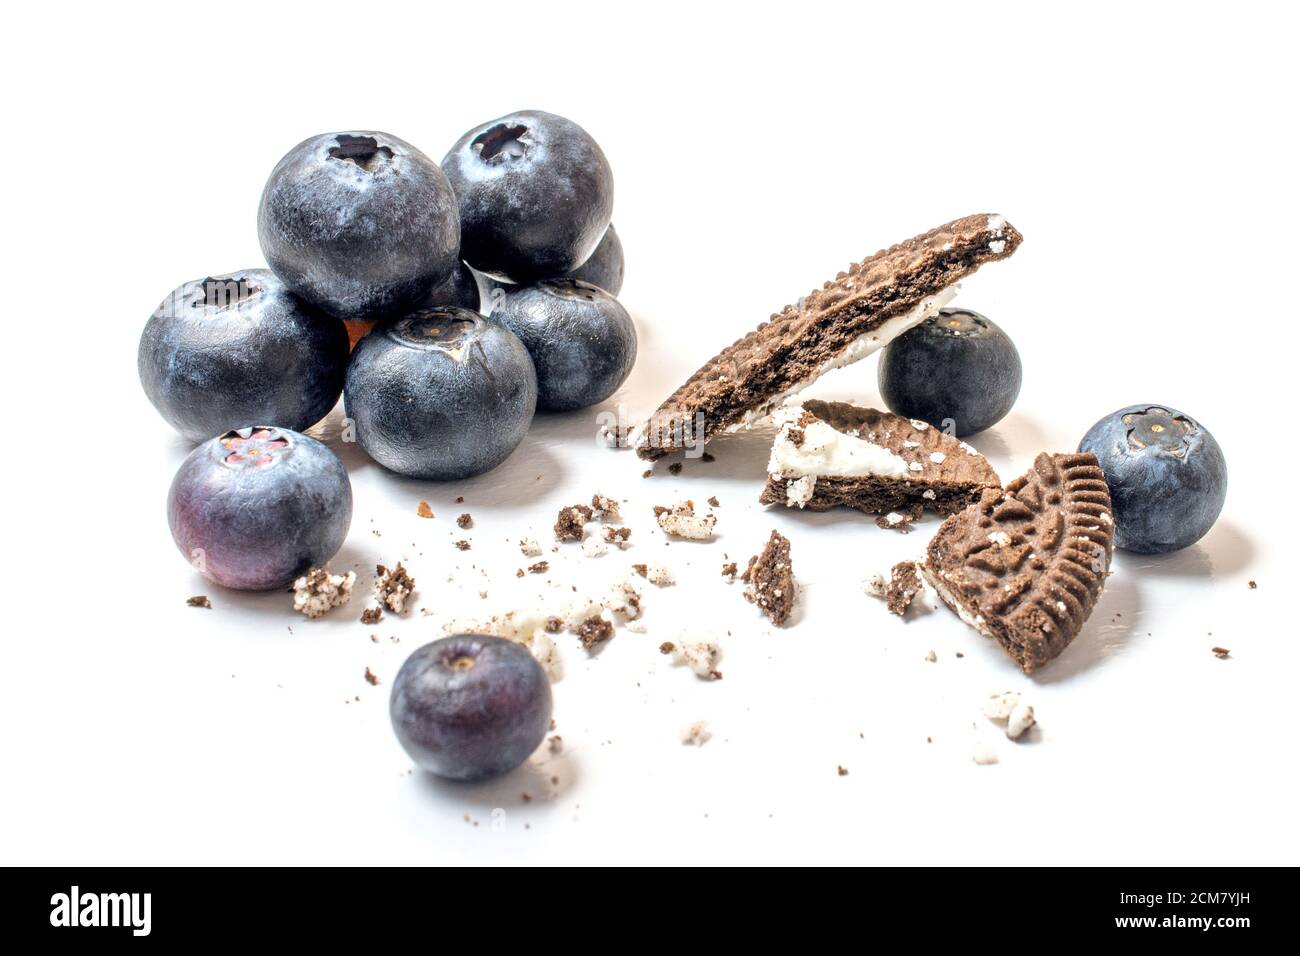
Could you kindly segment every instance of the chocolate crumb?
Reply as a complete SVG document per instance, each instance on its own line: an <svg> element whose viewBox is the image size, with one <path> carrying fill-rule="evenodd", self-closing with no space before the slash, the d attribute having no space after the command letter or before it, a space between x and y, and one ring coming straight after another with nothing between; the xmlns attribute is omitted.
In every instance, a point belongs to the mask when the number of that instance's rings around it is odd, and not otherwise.
<svg viewBox="0 0 1300 956"><path fill-rule="evenodd" d="M922 586L915 563L911 561L903 561L894 565L891 571L891 577L885 593L888 610L895 615L903 616Z"/></svg>
<svg viewBox="0 0 1300 956"><path fill-rule="evenodd" d="M616 545L622 549L626 547L632 533L630 528L626 527L604 527L604 538L608 543Z"/></svg>
<svg viewBox="0 0 1300 956"><path fill-rule="evenodd" d="M1249 580L1248 585L1249 589L1257 589L1257 582L1254 580Z"/></svg>
<svg viewBox="0 0 1300 956"><path fill-rule="evenodd" d="M647 564L641 563L631 565L634 572L644 578L648 577L648 568Z"/></svg>
<svg viewBox="0 0 1300 956"><path fill-rule="evenodd" d="M660 654L671 654L675 649L675 645L671 642L663 642L659 647Z"/></svg>
<svg viewBox="0 0 1300 956"><path fill-rule="evenodd" d="M391 570L383 565L377 565L376 570L375 592L380 605L397 614L401 614L404 610L406 600L414 590L416 583L400 562Z"/></svg>
<svg viewBox="0 0 1300 956"><path fill-rule="evenodd" d="M592 509L586 505L579 504L560 509L554 528L556 538L560 541L579 542L583 539L585 523L592 520L593 514Z"/></svg>
<svg viewBox="0 0 1300 956"><path fill-rule="evenodd" d="M378 685L380 681L379 677L367 666L364 673L364 677L367 682L373 686Z"/></svg>
<svg viewBox="0 0 1300 956"><path fill-rule="evenodd" d="M212 604L209 598L205 595L197 595L188 598L186 601L187 606L192 607L210 609L212 608Z"/></svg>
<svg viewBox="0 0 1300 956"><path fill-rule="evenodd" d="M738 573L738 566L736 562L727 562L722 567L722 576L734 579Z"/></svg>
<svg viewBox="0 0 1300 956"><path fill-rule="evenodd" d="M525 576L525 571L521 568L516 570L516 577L521 578Z"/></svg>
<svg viewBox="0 0 1300 956"><path fill-rule="evenodd" d="M434 514L428 502L424 500L419 500L417 507L417 515L422 518L433 518Z"/></svg>
<svg viewBox="0 0 1300 956"><path fill-rule="evenodd" d="M459 540L454 542L454 546L461 551L466 551L470 550L472 546L470 541L466 540Z"/></svg>
<svg viewBox="0 0 1300 956"><path fill-rule="evenodd" d="M683 469L683 464L680 462L676 462L669 465L668 468L669 473L675 476L680 474Z"/></svg>
<svg viewBox="0 0 1300 956"><path fill-rule="evenodd" d="M719 499L715 496L710 496L708 500L708 504L713 507L719 507L720 503Z"/></svg>
<svg viewBox="0 0 1300 956"><path fill-rule="evenodd" d="M455 500L457 504L463 504L465 500L466 499L462 496L458 496Z"/></svg>
<svg viewBox="0 0 1300 956"><path fill-rule="evenodd" d="M837 774L842 777L843 776L847 776L849 772L847 768L841 765L837 766Z"/></svg>
<svg viewBox="0 0 1300 956"><path fill-rule="evenodd" d="M360 622L366 625L373 625L378 623L382 618L382 610L379 608L367 608L361 613Z"/></svg>
<svg viewBox="0 0 1300 956"><path fill-rule="evenodd" d="M563 748L563 738L559 735L553 735L547 739L548 750L551 754L556 755L562 752Z"/></svg>
<svg viewBox="0 0 1300 956"><path fill-rule="evenodd" d="M771 619L774 625L781 626L787 622L793 610L796 597L797 585L793 575L789 540L774 529L762 552L751 559L741 579L749 584L745 594L746 599L755 604Z"/></svg>
<svg viewBox="0 0 1300 956"><path fill-rule="evenodd" d="M716 457L712 453L705 451L702 455L701 460L705 463L711 463L715 461Z"/></svg>
<svg viewBox="0 0 1300 956"><path fill-rule="evenodd" d="M646 469L642 474L642 478L644 479L652 477L653 473L652 469Z"/></svg>
<svg viewBox="0 0 1300 956"><path fill-rule="evenodd" d="M593 616L582 623L578 628L576 633L584 649L590 651L597 645L610 639L614 633L613 625L608 621L598 616Z"/></svg>
<svg viewBox="0 0 1300 956"><path fill-rule="evenodd" d="M473 521L472 516L468 513L462 513L456 518L456 525L462 529L470 529L473 525Z"/></svg>
<svg viewBox="0 0 1300 956"><path fill-rule="evenodd" d="M1220 659L1227 659L1230 655L1230 651L1222 647L1216 646L1211 648L1213 654Z"/></svg>
<svg viewBox="0 0 1300 956"><path fill-rule="evenodd" d="M551 616L546 619L544 625L544 630L548 633L560 633L564 628L564 623L562 619L555 616Z"/></svg>
<svg viewBox="0 0 1300 956"><path fill-rule="evenodd" d="M549 562L545 560L534 563L528 567L528 572L536 574L546 573L549 569Z"/></svg>

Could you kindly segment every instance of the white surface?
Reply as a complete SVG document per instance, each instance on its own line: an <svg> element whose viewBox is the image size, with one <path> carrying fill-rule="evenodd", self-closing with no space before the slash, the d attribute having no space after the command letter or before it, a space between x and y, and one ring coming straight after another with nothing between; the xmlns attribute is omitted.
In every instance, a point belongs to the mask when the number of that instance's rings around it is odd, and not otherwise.
<svg viewBox="0 0 1300 956"><path fill-rule="evenodd" d="M248 5L14 13L4 65L7 259L5 613L0 702L0 859L10 863L673 862L1296 863L1295 572L1294 465L1295 258L1294 16L1280 7L1096 4L1088 12L965 4L902 9L602 5L541 13L537 7L310 4L293 12ZM972 443L1010 480L1041 450L1069 450L1098 416L1135 401L1168 402L1201 419L1220 439L1232 471L1226 512L1201 545L1163 560L1122 555L1092 621L1064 656L1033 679L943 608L903 624L861 591L862 580L923 548L935 520L902 537L854 513L814 514L757 506L771 431L716 442L717 461L644 481L636 458L596 447L595 411L540 419L518 453L490 476L446 487L399 480L335 442L353 474L356 521L336 568L358 568L364 594L376 562L408 561L431 615L359 625L362 601L313 623L291 612L289 595L239 596L200 582L173 548L162 511L168 482L187 450L147 405L134 374L137 337L154 304L183 279L260 264L253 219L264 176L291 145L321 130L375 127L407 138L436 158L471 124L525 106L572 116L601 141L617 174L616 221L629 258L624 300L640 326L641 360L618 401L643 413L715 351L860 256L965 213L1001 212L1026 235L1020 252L966 282L957 302L984 311L1011 332L1025 361L1025 388L1010 418ZM399 663L447 617L508 609L545 584L514 577L521 535L546 540L557 509L601 491L624 498L634 547L591 560L572 545L551 557L555 590L600 585L634 562L663 561L680 583L645 590L647 634L621 633L593 660L566 636L555 710L566 751L490 786L454 787L414 774L387 726L386 695ZM718 572L725 557L744 563L774 526L789 535L803 588L797 623L775 632ZM650 506L719 496L717 541L664 545ZM725 680L705 683L656 652L660 641L721 628ZM985 697L1020 690L1041 724L1022 745L980 715ZM812 394L875 402L874 359L826 377ZM682 731L703 719L714 736L701 747L682 746ZM972 763L976 734L1000 762ZM186 608L193 593L211 594L213 611ZM468 535L453 526L462 509L476 518Z"/></svg>

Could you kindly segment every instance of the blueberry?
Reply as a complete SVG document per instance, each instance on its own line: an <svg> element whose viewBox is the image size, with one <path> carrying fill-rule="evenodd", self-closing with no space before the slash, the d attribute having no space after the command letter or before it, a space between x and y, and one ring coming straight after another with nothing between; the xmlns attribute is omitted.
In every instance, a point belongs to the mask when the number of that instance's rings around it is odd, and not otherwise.
<svg viewBox="0 0 1300 956"><path fill-rule="evenodd" d="M945 309L893 340L882 353L878 366L878 386L885 404L893 413L930 423L960 437L980 432L1001 420L1013 408L1023 380L1019 354L1009 337L989 318L967 309Z"/></svg>
<svg viewBox="0 0 1300 956"><path fill-rule="evenodd" d="M407 142L383 132L352 132L318 135L296 146L275 167L264 189L258 214L258 229L262 250L273 271L297 294L341 319L362 319L397 313L423 300L435 286L447 279L456 267L460 233L454 194L439 167Z"/></svg>
<svg viewBox="0 0 1300 956"><path fill-rule="evenodd" d="M567 274L582 265L593 254L609 226L613 203L613 180L609 164L599 146L580 126L562 117L539 111L521 111L481 125L464 134L443 160L443 167L458 200L462 232L462 257L476 270L501 280L523 283Z"/></svg>
<svg viewBox="0 0 1300 956"><path fill-rule="evenodd" d="M544 740L552 715L552 688L540 665L524 647L505 638L464 634L439 639L418 649L406 660L395 679L390 698L390 716L398 741L419 767L439 776L459 780L480 780L506 773L522 764Z"/></svg>
<svg viewBox="0 0 1300 956"><path fill-rule="evenodd" d="M1223 454L1212 434L1194 419L1168 406L1142 404L1120 409L1097 422L1084 437L1078 450L1095 454L1107 480L1113 506L1117 547L1140 553L1157 554L1172 552L1194 544L1212 528L1224 504L1227 487L1227 468Z"/></svg>
<svg viewBox="0 0 1300 956"><path fill-rule="evenodd" d="M203 441L232 428L268 421L293 430L305 430L328 414L341 394L349 341L342 322L308 306L264 268L186 282L161 303L144 328L138 351L138 371L146 394L165 420L191 442Z"/></svg>
<svg viewBox="0 0 1300 956"><path fill-rule="evenodd" d="M328 447L306 436L278 426L252 426L230 431L197 447L183 462L170 485L167 516L173 537L182 554L208 579L226 587L248 590L265 590L285 587L310 567L324 565L337 553L347 535L352 513L352 493L345 467Z"/></svg>
<svg viewBox="0 0 1300 956"><path fill-rule="evenodd" d="M630 316L612 295L598 287L575 279L556 279L512 288L496 300L490 317L518 335L531 355L537 371L539 408L560 411L588 407L609 397L630 375L637 353L637 335Z"/></svg>
<svg viewBox="0 0 1300 956"><path fill-rule="evenodd" d="M622 245L612 223L596 249L585 263L569 273L568 277L588 282L605 290L616 297L622 289L625 267Z"/></svg>
<svg viewBox="0 0 1300 956"><path fill-rule="evenodd" d="M465 309L443 307L420 310L380 326L359 342L346 369L345 408L354 422L358 442L378 462L401 475L434 480L453 480L480 474L500 464L522 440L534 415L537 399L537 376L524 344L506 328Z"/></svg>

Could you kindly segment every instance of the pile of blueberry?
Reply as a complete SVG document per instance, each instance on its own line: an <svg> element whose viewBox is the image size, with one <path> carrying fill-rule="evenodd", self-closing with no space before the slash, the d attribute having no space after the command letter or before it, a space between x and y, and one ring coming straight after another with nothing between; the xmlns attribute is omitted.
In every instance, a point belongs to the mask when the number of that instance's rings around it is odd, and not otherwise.
<svg viewBox="0 0 1300 956"><path fill-rule="evenodd" d="M269 267L213 276L180 285L153 313L141 337L137 364L145 393L164 418L197 448L177 473L168 511L177 545L211 581L241 589L274 589L332 557L347 530L352 505L346 475L329 449L300 434L327 416L342 394L355 440L377 461L402 476L450 481L480 475L504 461L522 441L537 409L560 411L583 408L607 399L629 376L638 351L634 324L617 299L624 272L622 246L611 224L614 185L609 163L594 139L577 124L553 114L523 110L465 132L438 166L406 141L382 132L329 133L305 140L278 162L265 186L258 213L259 240ZM272 557L258 538L276 541Z"/></svg>
<svg viewBox="0 0 1300 956"><path fill-rule="evenodd" d="M1202 538L1215 523L1226 499L1227 473L1224 455L1211 433L1191 417L1166 405L1147 404L1125 407L1099 420L1082 439L1078 450L1095 454L1108 482L1114 513L1117 546L1143 554L1165 554L1185 548ZM893 413L928 422L962 438L983 430L1001 420L1013 408L1023 379L1019 354L1007 334L987 317L967 309L944 309L888 344L878 364L878 385L882 398Z"/></svg>

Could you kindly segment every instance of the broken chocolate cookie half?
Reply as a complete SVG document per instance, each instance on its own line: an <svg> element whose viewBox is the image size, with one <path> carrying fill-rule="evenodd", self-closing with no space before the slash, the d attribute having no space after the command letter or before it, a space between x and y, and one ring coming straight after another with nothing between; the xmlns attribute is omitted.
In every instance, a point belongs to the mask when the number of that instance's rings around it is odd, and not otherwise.
<svg viewBox="0 0 1300 956"><path fill-rule="evenodd" d="M640 457L652 461L679 449L699 446L720 434L746 427L816 380L825 372L863 359L946 305L955 295L957 283L985 263L1009 257L1021 243L1021 235L1000 215L978 214L959 219L872 255L778 314L710 360L665 401L633 437Z"/></svg>
<svg viewBox="0 0 1300 956"><path fill-rule="evenodd" d="M1000 488L999 478L985 458L968 444L924 422L854 405L810 400L800 405L783 406L776 414L778 429L769 461L767 482L759 501L821 511L844 505L868 513L888 514L927 507L941 514L953 514L980 498L983 491Z"/></svg>
<svg viewBox="0 0 1300 956"><path fill-rule="evenodd" d="M944 521L929 545L920 571L946 605L977 631L996 640L1027 674L1057 657L1079 633L1103 590L1115 542L1110 498L1104 476L1093 454L1076 454L1040 454L1027 474L1009 483L1004 491L986 490L978 502Z"/></svg>

